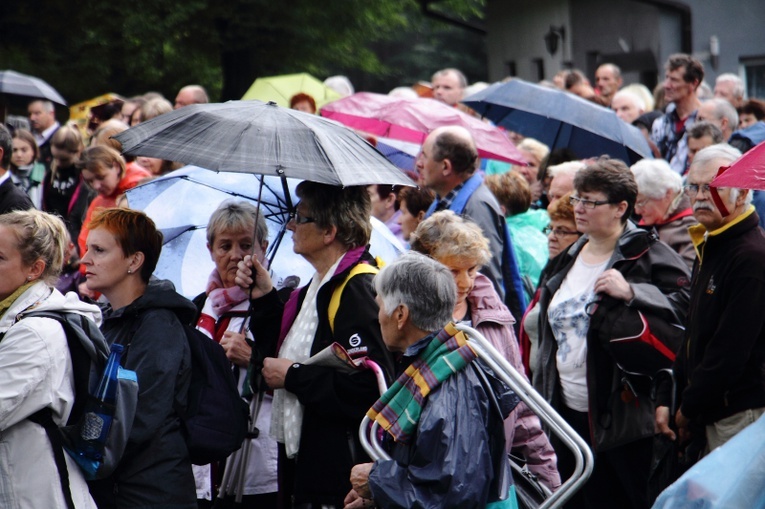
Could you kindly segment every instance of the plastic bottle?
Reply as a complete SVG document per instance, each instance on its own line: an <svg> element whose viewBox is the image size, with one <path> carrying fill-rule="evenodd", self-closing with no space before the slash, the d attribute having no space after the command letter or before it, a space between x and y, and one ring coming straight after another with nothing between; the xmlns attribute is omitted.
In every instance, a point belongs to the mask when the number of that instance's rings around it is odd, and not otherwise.
<svg viewBox="0 0 765 509"><path fill-rule="evenodd" d="M111 345L110 355L97 389L96 393L89 398L82 421L73 452L81 458L97 462L102 459L104 448L109 432L114 414L118 381L118 372L120 365L120 360L123 350L123 345L115 343Z"/></svg>

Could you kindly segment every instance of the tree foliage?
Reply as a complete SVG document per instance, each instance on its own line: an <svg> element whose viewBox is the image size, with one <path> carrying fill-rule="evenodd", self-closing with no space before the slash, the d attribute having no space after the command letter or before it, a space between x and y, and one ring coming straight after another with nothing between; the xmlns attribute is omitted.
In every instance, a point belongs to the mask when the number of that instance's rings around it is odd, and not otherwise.
<svg viewBox="0 0 765 509"><path fill-rule="evenodd" d="M181 86L196 82L206 87L214 101L240 98L256 77L306 71L322 78L331 74L346 73L361 89L385 91L393 86L428 78L434 70L447 66L462 67L473 80L485 77L485 50L482 38L422 16L419 0L337 0L333 1L299 0L278 3L271 0L79 0L7 0L0 3L0 69L12 69L48 80L72 104L110 91L129 96L155 90L171 98ZM474 19L483 12L483 0L442 0L437 7L463 19Z"/></svg>

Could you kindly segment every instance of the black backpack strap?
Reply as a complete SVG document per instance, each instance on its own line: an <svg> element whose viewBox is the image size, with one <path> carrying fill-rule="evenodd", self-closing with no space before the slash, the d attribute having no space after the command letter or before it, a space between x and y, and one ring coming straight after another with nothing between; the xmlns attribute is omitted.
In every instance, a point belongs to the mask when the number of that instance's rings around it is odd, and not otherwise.
<svg viewBox="0 0 765 509"><path fill-rule="evenodd" d="M42 426L45 430L51 444L62 490L68 509L75 509L75 506L70 489L68 470L64 454L63 441L58 427L53 420L52 415L52 410L46 407L28 417L29 420Z"/></svg>

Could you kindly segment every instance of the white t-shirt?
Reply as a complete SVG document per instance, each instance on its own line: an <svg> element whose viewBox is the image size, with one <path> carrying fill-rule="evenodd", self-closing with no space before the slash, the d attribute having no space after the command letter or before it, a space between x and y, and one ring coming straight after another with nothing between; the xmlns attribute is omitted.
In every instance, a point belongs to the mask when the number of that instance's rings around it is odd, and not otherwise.
<svg viewBox="0 0 765 509"><path fill-rule="evenodd" d="M586 362L587 348L586 339L590 318L586 311L586 306L595 299L594 286L597 279L604 271L609 260L593 265L586 264L579 255L552 299L548 309L548 318L554 336L558 344L556 362L561 385L563 401L569 408L581 412L588 412L588 402L586 372Z"/></svg>

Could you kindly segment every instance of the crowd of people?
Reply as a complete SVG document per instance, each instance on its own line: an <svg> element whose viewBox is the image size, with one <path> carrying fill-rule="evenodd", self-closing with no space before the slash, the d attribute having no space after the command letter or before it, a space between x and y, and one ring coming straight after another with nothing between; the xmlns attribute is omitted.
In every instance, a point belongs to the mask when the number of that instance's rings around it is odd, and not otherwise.
<svg viewBox="0 0 765 509"><path fill-rule="evenodd" d="M529 164L509 165L480 159L470 130L446 125L427 134L410 175L420 187L338 187L306 181L296 187L297 202L287 224L295 249L316 271L306 286L279 289L265 255L270 240L262 211L248 202L229 200L220 204L207 225L207 248L214 265L204 292L191 301L176 292L171 282L153 277L164 239L150 218L125 202L125 191L180 166L177 162L123 155L114 135L171 110L210 101L202 86L181 88L173 104L155 93L94 107L86 129L58 123L50 101L31 101L27 117L0 130L0 430L6 447L0 453L0 499L18 508L205 508L516 507L509 459L524 467L551 494L575 472L576 458L557 435L549 435L537 415L478 356L456 324L472 326L531 384L590 446L596 459L591 477L565 505L574 508L649 508L662 486L653 479L654 443L663 437L673 442L688 466L728 440L765 412L765 324L758 308L765 297L765 197L751 190L709 187L717 172L765 139L765 101L745 98L743 82L734 74L721 74L712 88L705 84L703 65L690 55L676 54L666 61L664 81L652 92L639 83L625 85L618 66L606 62L595 71L595 87L579 70L565 70L546 83L611 109L619 119L642 129L656 157L632 164L606 156L582 159L569 149L554 149L518 132L505 131ZM138 374L139 398L126 449L114 474L88 483L73 461L67 460L70 501L66 500L48 438L30 416L49 406L58 425L66 423L74 404L73 366L64 329L49 318L24 318L31 309L71 311L98 324L108 342L130 346L122 365ZM181 425L191 382L190 352L181 324L192 325L225 350L239 393L253 410L243 464L191 465ZM393 95L433 98L470 113L460 101L486 84L470 85L458 69L436 71L430 82L394 89ZM675 376L634 370L618 339L636 336L661 344ZM382 221L408 252L384 266L370 254L371 216ZM372 369L340 369L317 359L339 345L352 360L369 359L378 366L390 389L382 395ZM359 439L359 425L365 414L382 426L382 446L392 459L371 461ZM316 115L316 100L306 93L293 95L289 107ZM328 79L345 96L354 92L347 78ZM232 469L238 469L239 484L221 486ZM627 330L636 319L644 328L637 332Z"/></svg>

